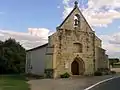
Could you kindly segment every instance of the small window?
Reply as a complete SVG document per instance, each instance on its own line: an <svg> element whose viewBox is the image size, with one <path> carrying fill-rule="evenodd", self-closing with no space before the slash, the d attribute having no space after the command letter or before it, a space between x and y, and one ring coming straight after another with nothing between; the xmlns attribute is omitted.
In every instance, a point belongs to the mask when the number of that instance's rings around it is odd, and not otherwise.
<svg viewBox="0 0 120 90"><path fill-rule="evenodd" d="M80 43L74 43L74 53L82 53L82 44Z"/></svg>

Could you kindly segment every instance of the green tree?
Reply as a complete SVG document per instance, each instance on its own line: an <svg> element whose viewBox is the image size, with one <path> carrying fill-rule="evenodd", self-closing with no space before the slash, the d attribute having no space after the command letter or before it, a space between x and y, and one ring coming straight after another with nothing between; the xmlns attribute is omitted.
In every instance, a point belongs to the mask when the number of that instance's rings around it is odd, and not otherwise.
<svg viewBox="0 0 120 90"><path fill-rule="evenodd" d="M112 65L113 67L114 64L119 62L119 59L117 58L109 58L110 65Z"/></svg>
<svg viewBox="0 0 120 90"><path fill-rule="evenodd" d="M2 63L2 65L0 65L1 68L2 66L2 70L3 72L1 73L23 73L25 69L25 62L26 54L25 49L21 46L19 42L16 42L16 40L11 38L9 38L9 39L3 42L1 40L0 45L0 56L1 60L0 58L0 63Z"/></svg>

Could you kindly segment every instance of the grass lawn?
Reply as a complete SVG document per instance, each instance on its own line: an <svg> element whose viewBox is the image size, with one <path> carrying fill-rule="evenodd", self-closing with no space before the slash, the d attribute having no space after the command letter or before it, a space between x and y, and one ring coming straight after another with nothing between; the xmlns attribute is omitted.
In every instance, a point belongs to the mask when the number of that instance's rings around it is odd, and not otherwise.
<svg viewBox="0 0 120 90"><path fill-rule="evenodd" d="M26 83L27 81L26 82L25 77L18 75L0 75L0 90L31 90L29 88L29 84Z"/></svg>

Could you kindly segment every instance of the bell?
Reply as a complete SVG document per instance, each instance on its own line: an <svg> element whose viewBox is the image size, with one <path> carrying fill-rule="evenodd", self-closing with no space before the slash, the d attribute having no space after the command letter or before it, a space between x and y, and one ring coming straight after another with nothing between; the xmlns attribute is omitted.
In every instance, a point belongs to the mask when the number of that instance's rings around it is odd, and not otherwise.
<svg viewBox="0 0 120 90"><path fill-rule="evenodd" d="M75 20L75 26L79 25L78 24L78 20L76 18Z"/></svg>

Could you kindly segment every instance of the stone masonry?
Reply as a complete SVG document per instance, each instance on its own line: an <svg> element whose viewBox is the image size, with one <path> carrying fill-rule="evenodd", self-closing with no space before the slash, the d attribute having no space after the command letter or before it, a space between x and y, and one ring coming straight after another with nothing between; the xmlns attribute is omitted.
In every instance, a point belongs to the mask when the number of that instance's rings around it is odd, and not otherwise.
<svg viewBox="0 0 120 90"><path fill-rule="evenodd" d="M101 43L102 41L96 36L94 31L93 31L80 11L77 5L77 2L75 2L75 4L74 8L71 12L66 18L61 25L56 28L56 32L50 36L49 37L48 48L51 54L47 54L46 56L49 61L52 61L52 67L48 67L50 66L46 65L46 71L47 69L51 69L53 70L52 75L53 73L53 77L58 77L66 72L67 72L72 75L73 75L73 72L70 70L73 68L74 70L74 66L72 67L72 63L76 60L79 64L79 75L91 75L99 68L108 68L108 61L104 61L107 60L107 55L105 54L105 50L100 47L102 46ZM102 55L102 58L99 56ZM98 49L99 47L99 51ZM104 64L105 63L107 64Z"/></svg>

